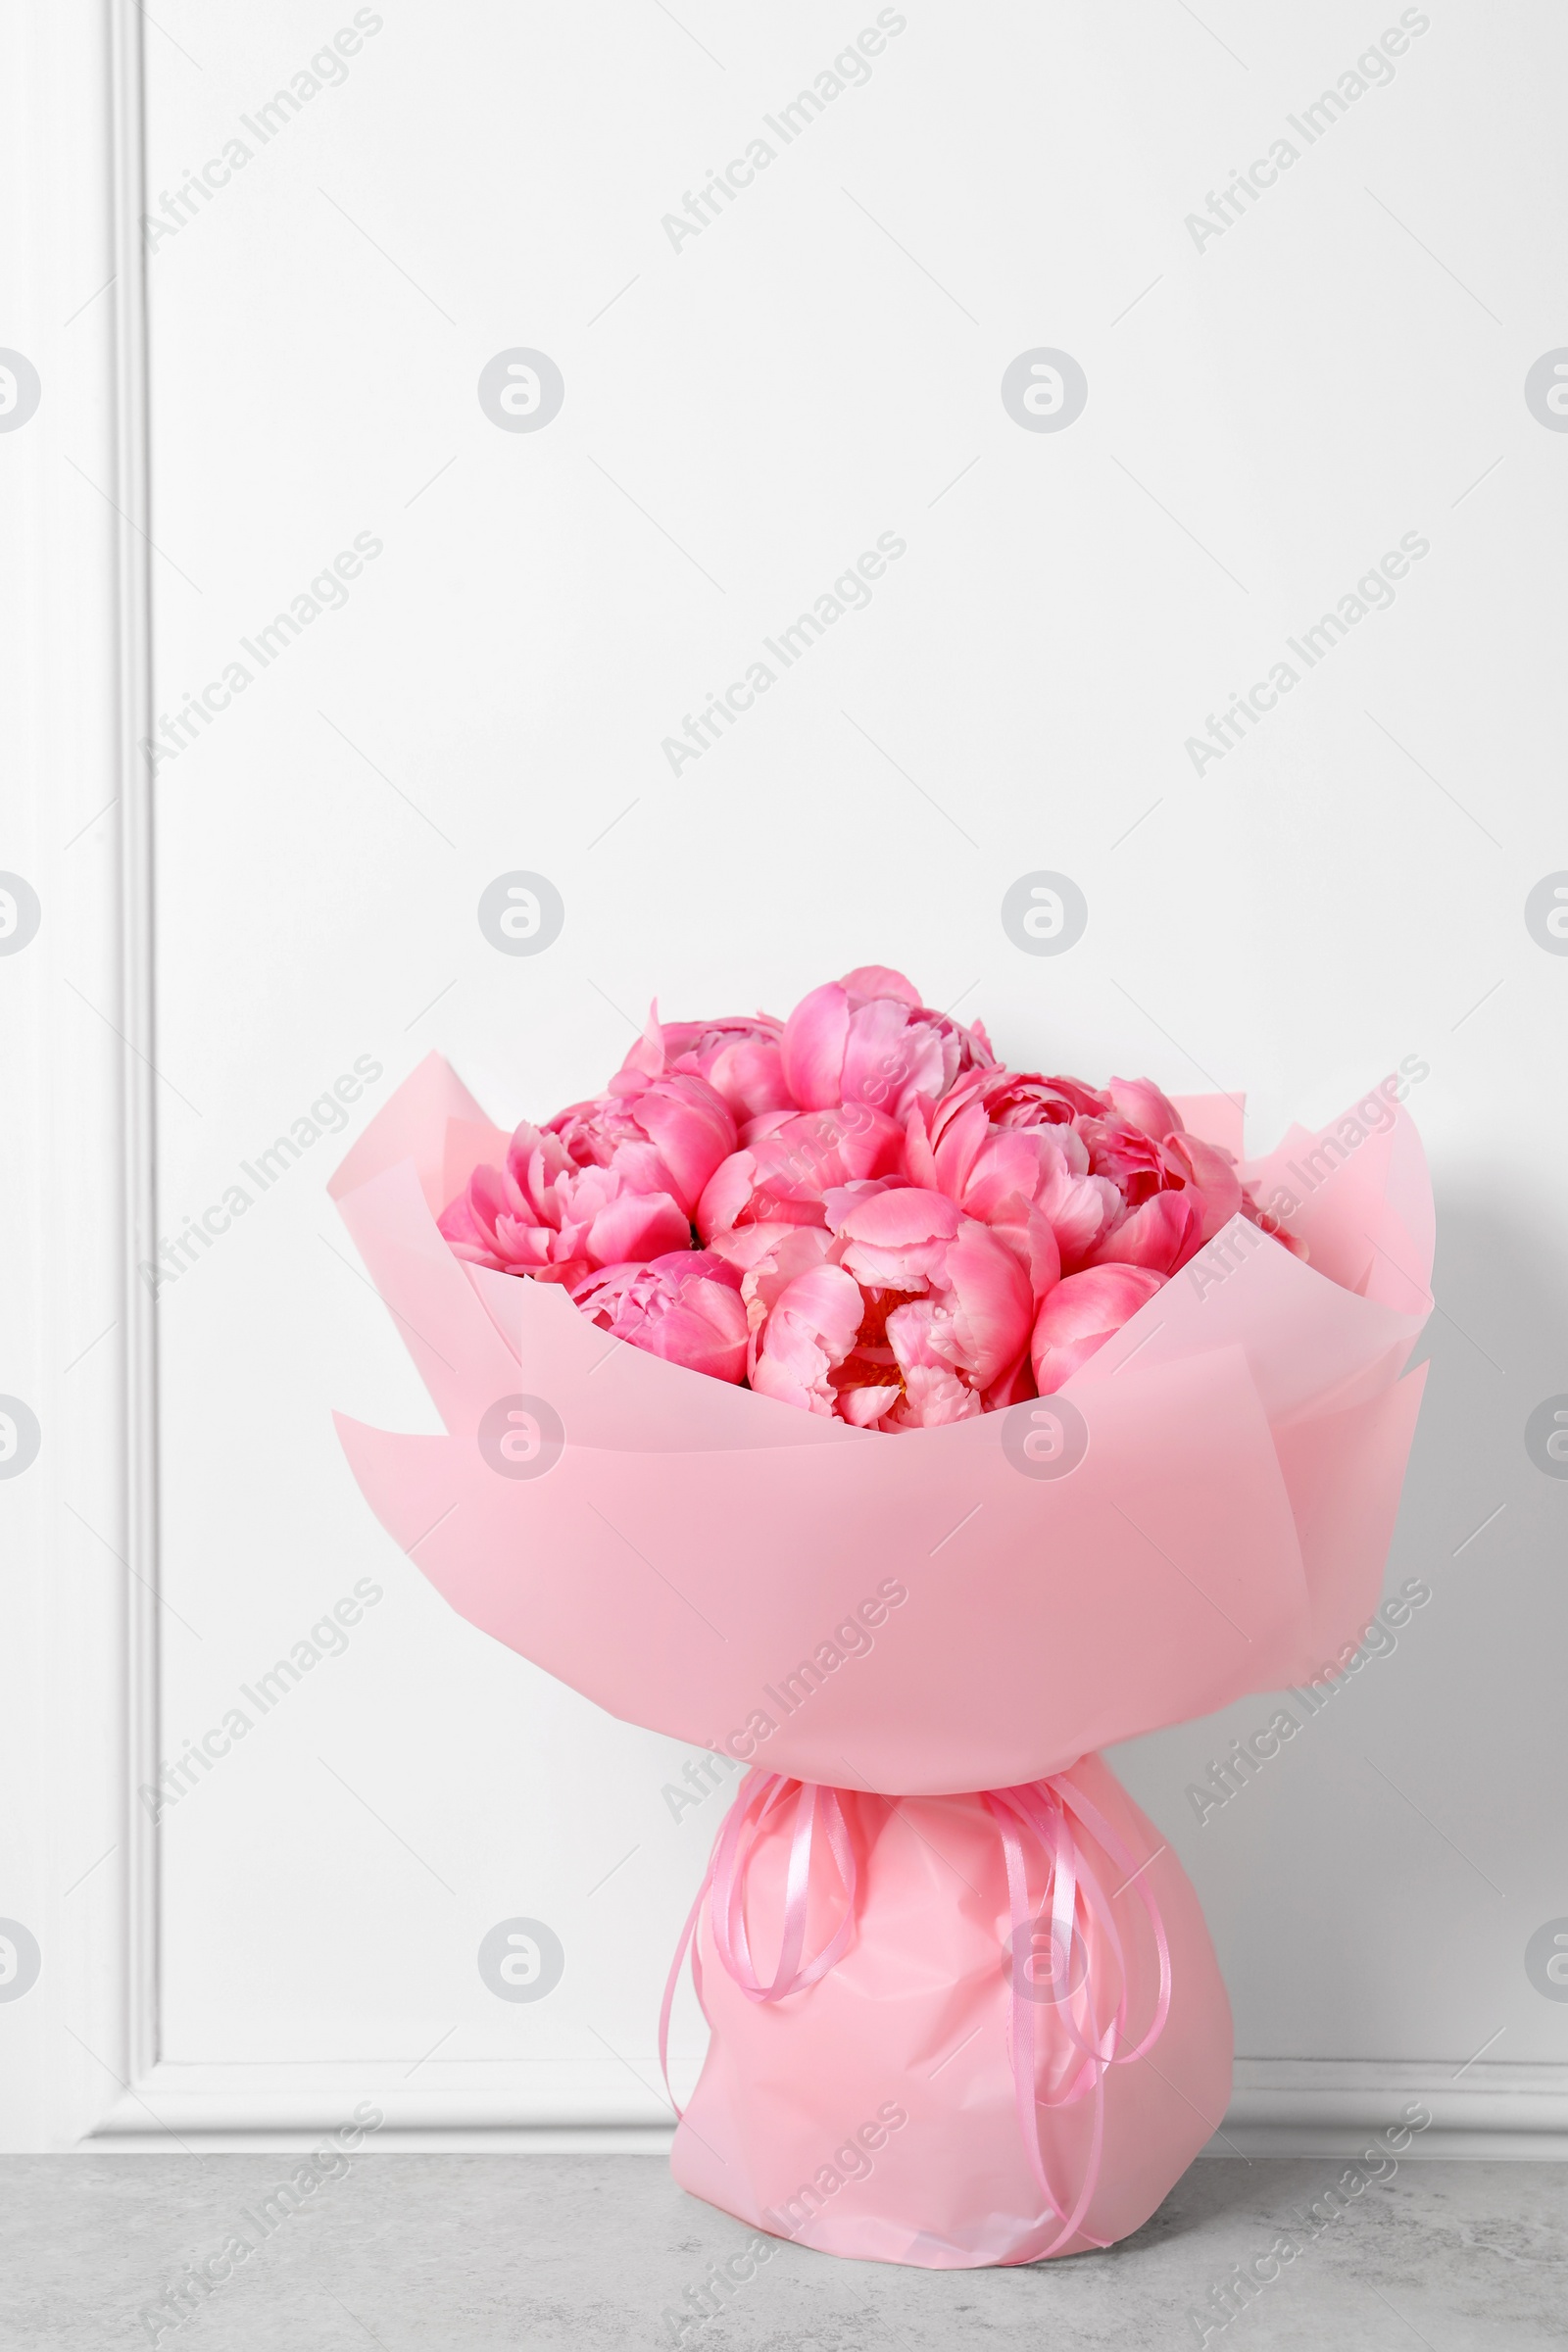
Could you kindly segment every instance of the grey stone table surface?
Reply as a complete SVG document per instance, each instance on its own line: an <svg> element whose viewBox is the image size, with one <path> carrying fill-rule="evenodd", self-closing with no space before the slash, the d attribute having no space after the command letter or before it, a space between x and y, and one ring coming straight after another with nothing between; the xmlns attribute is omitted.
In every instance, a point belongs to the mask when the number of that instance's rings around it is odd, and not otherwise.
<svg viewBox="0 0 1568 2352"><path fill-rule="evenodd" d="M1338 2211L1325 2195L1342 2169L1335 2159L1199 2162L1143 2230L1112 2249L1028 2269L938 2273L836 2260L785 2242L725 2299L712 2292L710 2268L740 2252L751 2232L676 2188L662 2159L639 2155L362 2155L262 2233L257 2210L299 2160L281 2152L241 2155L0 2158L0 2344L32 2352L100 2352L155 2342L186 2352L367 2352L453 2346L459 2352L628 2352L670 2343L732 2352L1129 2352L1186 2345L1386 2352L1529 2352L1568 2344L1568 2163L1411 2161ZM255 2249L204 2295L188 2285L188 2266L209 2262L237 2234ZM1241 2264L1276 2273L1226 2315L1224 2287ZM1283 2267L1268 2251L1284 2233L1298 2250Z"/></svg>

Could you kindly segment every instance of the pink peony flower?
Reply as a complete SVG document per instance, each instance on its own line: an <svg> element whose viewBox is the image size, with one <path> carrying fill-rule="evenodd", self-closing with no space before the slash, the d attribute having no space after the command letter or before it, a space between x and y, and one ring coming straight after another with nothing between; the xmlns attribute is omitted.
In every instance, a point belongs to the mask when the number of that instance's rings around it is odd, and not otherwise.
<svg viewBox="0 0 1568 2352"><path fill-rule="evenodd" d="M708 1251L677 1250L645 1262L628 1262L600 1269L572 1288L573 1299L602 1330L667 1360L735 1384L746 1379L748 1352L747 1311L740 1296L741 1278L737 1270Z"/></svg>
<svg viewBox="0 0 1568 2352"><path fill-rule="evenodd" d="M989 1073L963 1079L935 1106L917 1102L906 1113L906 1158L912 1174L939 1187L1006 1238L1028 1269L1037 1300L1052 1287L1063 1268L1081 1265L1120 1212L1121 1200L1112 1183L1090 1175L1087 1151L1070 1120L1035 1128L998 1126L990 1119Z"/></svg>
<svg viewBox="0 0 1568 2352"><path fill-rule="evenodd" d="M753 1122L751 1143L719 1165L698 1203L696 1224L705 1241L716 1241L735 1226L760 1222L825 1224L823 1197L828 1188L893 1173L902 1163L903 1135L896 1122L862 1103L816 1112L775 1116Z"/></svg>
<svg viewBox="0 0 1568 2352"><path fill-rule="evenodd" d="M1014 1377L1025 1357L1034 1308L1029 1274L1002 1238L938 1193L918 1188L865 1184L828 1195L826 1203L844 1270L853 1275L876 1309L903 1392L881 1405L891 1427L931 1425L982 1410L983 1393ZM870 1421L869 1401L862 1399L857 1417ZM875 1386L889 1385L885 1369ZM889 1294L906 1295L894 1304Z"/></svg>
<svg viewBox="0 0 1568 2352"><path fill-rule="evenodd" d="M781 1043L784 1075L796 1102L808 1111L862 1102L898 1117L917 1094L939 1099L966 1069L995 1065L983 1027L966 1028L922 1004L906 977L886 967L872 965L859 968L808 994L787 1018Z"/></svg>
<svg viewBox="0 0 1568 2352"><path fill-rule="evenodd" d="M1129 1264L1105 1264L1065 1277L1051 1294L1038 1313L1031 1341L1031 1358L1039 1395L1046 1396L1055 1391L1163 1286L1164 1276L1147 1267Z"/></svg>
<svg viewBox="0 0 1568 2352"><path fill-rule="evenodd" d="M1230 1154L1186 1133L1175 1107L1151 1080L1113 1078L1102 1094L1069 1078L1028 1079L997 1070L971 1083L995 1125L1047 1137L1062 1153L1065 1171L1055 1178L1049 1208L1064 1266L1070 1271L1108 1261L1144 1264L1169 1275L1245 1204ZM1152 1204L1174 1195L1163 1208Z"/></svg>
<svg viewBox="0 0 1568 2352"><path fill-rule="evenodd" d="M576 1165L614 1167L641 1192L664 1192L680 1202L689 1217L714 1169L737 1146L735 1121L725 1102L708 1082L693 1071L678 1070L651 1079L637 1081L632 1091L607 1094L565 1109L548 1123L547 1132L559 1135Z"/></svg>
<svg viewBox="0 0 1568 2352"><path fill-rule="evenodd" d="M442 1213L438 1227L460 1258L497 1270L573 1285L594 1269L633 1258L654 1256L688 1246L691 1232L684 1210L665 1191L641 1192L621 1168L578 1165L558 1135L520 1123L510 1144L505 1168L475 1168L466 1188Z"/></svg>
<svg viewBox="0 0 1568 2352"><path fill-rule="evenodd" d="M836 1188L823 1201L831 1225L844 1244L842 1262L864 1285L918 1293L945 1264L947 1250L963 1221L959 1207L939 1193L918 1188L868 1184Z"/></svg>
<svg viewBox="0 0 1568 2352"><path fill-rule="evenodd" d="M833 1415L838 1398L830 1379L852 1348L862 1318L863 1304L858 1284L841 1268L824 1262L785 1283L774 1298L754 1350L751 1384L757 1392L824 1415Z"/></svg>
<svg viewBox="0 0 1568 2352"><path fill-rule="evenodd" d="M1065 1124L1080 1115L1094 1115L1105 1109L1110 1099L1069 1077L1050 1077L996 1068L980 1081L980 1092L992 1122L1000 1126L1033 1128Z"/></svg>
<svg viewBox="0 0 1568 2352"><path fill-rule="evenodd" d="M979 1392L961 1376L943 1350L939 1308L929 1300L899 1306L887 1319L887 1332L900 1368L901 1384L880 1425L889 1429L941 1426L977 1416L983 1408Z"/></svg>
<svg viewBox="0 0 1568 2352"><path fill-rule="evenodd" d="M660 1023L657 1003L651 1007L648 1025L606 1091L612 1094L631 1093L641 1084L671 1071L687 1072L704 1078L725 1102L738 1127L767 1114L796 1108L783 1075L780 1043L784 1025L769 1015L724 1017L707 1022Z"/></svg>
<svg viewBox="0 0 1568 2352"><path fill-rule="evenodd" d="M1074 1121L1074 1130L1087 1150L1091 1171L1113 1184L1128 1207L1135 1207L1173 1180L1161 1146L1141 1130L1112 1115L1108 1117L1082 1117Z"/></svg>

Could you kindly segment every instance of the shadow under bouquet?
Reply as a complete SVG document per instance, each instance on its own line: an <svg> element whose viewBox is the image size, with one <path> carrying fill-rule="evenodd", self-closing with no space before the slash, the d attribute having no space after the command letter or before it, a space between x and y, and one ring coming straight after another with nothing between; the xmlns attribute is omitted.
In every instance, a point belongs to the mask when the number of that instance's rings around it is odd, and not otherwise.
<svg viewBox="0 0 1568 2352"><path fill-rule="evenodd" d="M442 1416L437 1438L337 1424L354 1475L380 1521L459 1613L622 1718L703 1746L739 1782L669 1977L660 2042L688 1947L711 2041L671 2155L678 2180L760 2230L835 2253L941 2268L1019 2263L1109 2244L1143 2224L1225 2116L1233 2049L1229 2004L1195 1892L1174 1857L1100 1758L1102 1746L1316 1675L1352 1650L1375 1608L1422 1386L1406 1362L1430 1307L1431 1185L1396 1075L1318 1134L1295 1127L1266 1159L1243 1160L1239 1100L1167 1097L1147 1079L1091 1085L1000 1065L984 1032L927 1008L902 974L871 965L809 993L789 1016L650 1024L602 1094L507 1136L435 1055L414 1072L341 1164L330 1189Z"/></svg>

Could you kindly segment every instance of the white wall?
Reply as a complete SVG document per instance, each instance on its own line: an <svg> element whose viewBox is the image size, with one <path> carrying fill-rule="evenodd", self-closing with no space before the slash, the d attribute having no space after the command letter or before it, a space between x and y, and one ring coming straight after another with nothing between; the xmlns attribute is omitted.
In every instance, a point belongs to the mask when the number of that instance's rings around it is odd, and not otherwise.
<svg viewBox="0 0 1568 2352"><path fill-rule="evenodd" d="M1431 1588L1409 1625L1242 1795L1199 1825L1186 1788L1273 1700L1130 1745L1113 1759L1195 1876L1232 1986L1243 2066L1236 2122L1258 2137L1367 2115L1418 2081L1455 2130L1568 2123L1568 2012L1526 1974L1529 1937L1568 1909L1559 1804L1565 1490L1525 1453L1527 1414L1567 1384L1562 961L1527 933L1525 896L1567 859L1557 710L1566 439L1526 407L1526 369L1568 338L1559 109L1566 31L1544 0L1425 10L1394 71L1310 145L1287 123L1399 20L1399 10L1077 9L909 7L873 68L787 148L763 124L878 16L874 7L775 23L750 8L381 7L345 73L262 142L245 123L356 16L295 0L246 15L172 0L144 29L149 212L237 134L251 158L147 255L154 712L172 714L238 658L251 682L153 777L158 1237L203 1211L360 1056L381 1066L354 1122L436 1046L505 1121L600 1084L656 991L667 1012L775 1007L857 960L892 960L1028 1064L1250 1091L1253 1141L1329 1115L1407 1054L1431 1068L1412 1098L1440 1195L1435 1365L1389 1576ZM409 2128L658 2123L651 2059L660 1986L719 1801L673 1822L662 1794L684 1751L612 1721L455 1619L369 1520L335 1447L328 1412L429 1428L432 1411L321 1191L343 1142L325 1139L158 1297L157 1752L172 1759L363 1578L381 1592L349 1639L163 1818L156 1969L146 1941L128 2024L109 2000L138 1882L128 1838L84 1916L64 1904L104 1775L76 1773L69 1840L24 1807L10 1914L44 1920L45 1975L0 2021L19 2141L69 2139L115 2095L65 2038L96 1997L127 2080L110 2128L244 2131L374 2090ZM9 339L41 345L49 401L0 459L76 515L68 386L111 418L107 332L49 289ZM906 543L875 590L703 757L672 773L661 743L885 532ZM35 1469L33 1546L0 1601L70 1655L48 1596L80 1571L66 1407ZM1020 956L997 912L1008 883L1038 866L1073 875L1091 907L1087 935L1059 959ZM545 872L567 906L562 938L537 959L498 956L474 920L483 886L514 867ZM486 1930L520 1914L556 1930L568 1965L548 2000L499 2001L474 1965ZM1065 431L1022 431L998 393L1009 361L1045 345L1082 364L1089 403ZM523 346L560 366L565 401L541 431L500 431L475 395L485 363ZM1409 533L1427 552L1314 670L1284 649ZM60 1265L32 1258L0 1388L58 1379ZM243 646L364 533L380 546L347 592L266 668ZM660 218L760 132L779 153L726 213L674 249ZM1186 740L1282 658L1303 674L1245 744L1196 770ZM1302 152L1250 213L1199 246L1183 218L1282 134ZM25 1028L74 977L44 935L0 975ZM22 1199L76 1153L71 1101ZM115 813L100 827L102 906L119 893ZM55 818L28 853L60 895Z"/></svg>

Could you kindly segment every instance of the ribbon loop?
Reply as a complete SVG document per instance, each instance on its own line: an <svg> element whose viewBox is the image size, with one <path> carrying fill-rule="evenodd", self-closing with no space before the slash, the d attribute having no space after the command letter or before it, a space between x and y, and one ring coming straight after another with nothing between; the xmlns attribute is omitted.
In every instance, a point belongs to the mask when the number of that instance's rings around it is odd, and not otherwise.
<svg viewBox="0 0 1568 2352"><path fill-rule="evenodd" d="M683 1929L666 1983L660 2019L660 2057L666 2092L678 2118L682 2112L670 2088L667 2065L668 2030L674 1995L688 1947L692 1950L694 1984L702 2002L698 1928L707 1901L713 1945L730 1976L747 1997L759 2003L776 2003L819 1981L842 1957L855 1932L858 1872L838 1791L830 1786L791 1781L777 1773L751 1775L720 1827L705 1876ZM772 1979L764 1984L754 1971L745 1915L746 1880L760 1831L784 1804L791 1787L797 1791L786 1883L779 1954ZM843 1912L836 1930L816 1954L803 1964L812 1859L819 1822L844 1893Z"/></svg>

